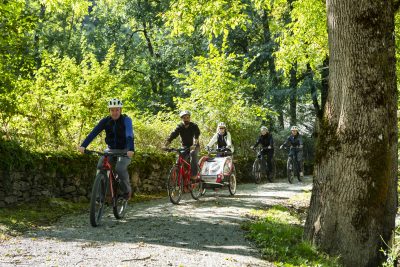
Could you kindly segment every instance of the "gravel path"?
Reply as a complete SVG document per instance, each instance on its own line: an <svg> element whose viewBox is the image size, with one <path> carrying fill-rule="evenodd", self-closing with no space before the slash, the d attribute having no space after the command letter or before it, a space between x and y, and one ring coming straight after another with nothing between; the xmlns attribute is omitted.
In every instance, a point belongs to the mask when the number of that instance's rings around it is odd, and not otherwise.
<svg viewBox="0 0 400 267"><path fill-rule="evenodd" d="M111 209L107 209L102 226L94 228L89 225L88 214L65 217L55 225L39 231L31 232L19 237L15 237L0 242L0 266L183 266L273 266L273 264L262 260L259 253L244 237L245 233L239 226L243 221L248 220L245 215L252 209L281 202L302 191L311 189L311 178L307 178L304 183L297 183L290 185L284 180L261 185L247 184L238 185L237 192L234 197L228 197L228 191L209 192L199 201L192 200L189 193L185 195L180 205L172 205L167 198L143 203L131 204L125 218L118 221L114 219Z"/></svg>

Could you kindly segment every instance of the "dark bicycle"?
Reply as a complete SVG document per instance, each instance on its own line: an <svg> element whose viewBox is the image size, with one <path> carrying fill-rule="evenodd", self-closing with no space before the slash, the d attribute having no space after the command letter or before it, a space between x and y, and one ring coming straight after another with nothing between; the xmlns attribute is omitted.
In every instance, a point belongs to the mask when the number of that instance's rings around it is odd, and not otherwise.
<svg viewBox="0 0 400 267"><path fill-rule="evenodd" d="M127 201L124 197L121 182L116 173L112 169L111 163L109 161L109 157L127 157L127 153L116 153L85 150L85 154L96 154L100 156L104 156L102 167L97 173L93 184L90 203L90 222L93 227L99 226L105 209L105 205L111 203L113 208L113 212L116 219L122 219L126 213Z"/></svg>
<svg viewBox="0 0 400 267"><path fill-rule="evenodd" d="M190 152L190 148L166 148L163 150L170 152L177 152L177 160L175 165L171 169L168 177L167 184L167 189L170 200L173 204L179 204L180 201L184 192L190 192L193 199L198 200L203 190L201 185L203 185L197 174L197 178L195 181L191 180L191 166L187 159Z"/></svg>
<svg viewBox="0 0 400 267"><path fill-rule="evenodd" d="M275 178L276 174L276 166L275 161L272 157L271 162L271 169L270 171L264 153L267 150L269 150L273 148L262 147L264 148L259 148L253 149L257 152L257 156L253 164L252 170L253 176L255 180L255 183L258 184L262 181L263 177L266 177L269 182L273 182Z"/></svg>
<svg viewBox="0 0 400 267"><path fill-rule="evenodd" d="M296 176L299 182L300 181L301 182L302 181L302 177L300 175L300 163L295 156L300 150L300 148L291 146L289 147L290 148L284 147L287 151L289 148L289 153L287 163L287 175L289 183L293 183L294 177Z"/></svg>

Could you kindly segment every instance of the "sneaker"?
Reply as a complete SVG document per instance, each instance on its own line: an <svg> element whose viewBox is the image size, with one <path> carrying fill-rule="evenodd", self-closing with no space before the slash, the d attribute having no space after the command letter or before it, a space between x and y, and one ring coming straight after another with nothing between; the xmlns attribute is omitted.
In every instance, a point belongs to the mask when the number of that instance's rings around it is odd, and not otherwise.
<svg viewBox="0 0 400 267"><path fill-rule="evenodd" d="M300 176L303 177L304 177L304 176L303 172L300 172Z"/></svg>

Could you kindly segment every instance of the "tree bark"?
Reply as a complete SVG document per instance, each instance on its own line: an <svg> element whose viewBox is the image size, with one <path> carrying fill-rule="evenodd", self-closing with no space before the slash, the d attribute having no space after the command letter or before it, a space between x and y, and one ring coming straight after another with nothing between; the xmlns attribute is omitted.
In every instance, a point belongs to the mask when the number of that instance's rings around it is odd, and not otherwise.
<svg viewBox="0 0 400 267"><path fill-rule="evenodd" d="M290 89L289 101L290 105L289 106L290 124L292 125L296 125L297 123L297 111L296 113L297 107L297 87L298 83L297 74L297 64L293 64L290 70L290 81L289 85Z"/></svg>
<svg viewBox="0 0 400 267"><path fill-rule="evenodd" d="M390 239L395 226L395 217L397 206L397 98L395 64L394 21L394 7L392 1L375 0L357 1L327 0L329 48L329 90L321 127L317 149L314 181L310 206L304 232L305 238L311 241L321 249L331 255L340 255L342 263L346 266L378 266L383 259L383 255L379 251Z"/></svg>

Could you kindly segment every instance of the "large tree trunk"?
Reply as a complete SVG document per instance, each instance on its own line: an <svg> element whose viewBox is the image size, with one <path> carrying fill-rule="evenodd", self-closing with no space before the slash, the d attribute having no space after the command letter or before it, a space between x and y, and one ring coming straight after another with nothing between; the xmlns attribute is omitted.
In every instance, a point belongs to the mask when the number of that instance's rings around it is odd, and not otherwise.
<svg viewBox="0 0 400 267"><path fill-rule="evenodd" d="M386 247L382 241L387 243L395 226L395 217L397 205L397 174L397 98L395 64L394 23L393 1L372 0L358 1L327 0L330 63L329 68L329 91L317 147L315 175L310 207L305 227L305 236L321 249L332 255L340 255L344 266L377 266L383 258L379 250Z"/></svg>

